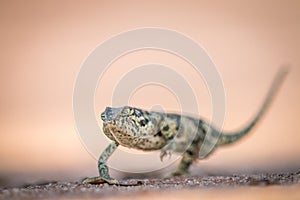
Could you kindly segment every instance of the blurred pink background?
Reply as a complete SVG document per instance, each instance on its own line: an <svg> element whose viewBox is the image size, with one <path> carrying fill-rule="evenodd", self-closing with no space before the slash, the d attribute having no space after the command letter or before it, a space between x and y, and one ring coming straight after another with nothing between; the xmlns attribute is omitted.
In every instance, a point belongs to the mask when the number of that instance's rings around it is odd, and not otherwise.
<svg viewBox="0 0 300 200"><path fill-rule="evenodd" d="M227 101L225 130L237 129L254 115L261 104L276 72L282 64L291 64L290 72L271 107L264 118L251 135L235 145L221 149L208 159L200 162L193 169L202 173L225 173L300 170L300 136L298 124L300 117L300 6L299 1L205 1L115 1L28 1L0 1L0 25L1 31L0 44L0 86L1 92L0 111L0 178L7 179L11 182L27 182L48 179L77 180L82 177L97 175L96 161L83 146L75 129L72 107L72 96L74 84L82 63L96 46L118 33L141 27L159 27L175 30L192 38L204 47L216 65L223 79ZM96 112L100 113L109 103L114 83L133 66L149 62L163 63L171 66L190 80L201 103L203 117L208 118L211 113L210 97L199 77L195 76L190 66L179 58L173 55L157 51L141 51L122 57L111 66L110 71L101 81L96 96ZM166 109L175 110L179 107L176 99L165 90L153 87L143 87L134 94L130 103L139 107L151 108L152 104L162 104ZM104 150L107 141L99 141ZM142 162L141 167L148 165Z"/></svg>

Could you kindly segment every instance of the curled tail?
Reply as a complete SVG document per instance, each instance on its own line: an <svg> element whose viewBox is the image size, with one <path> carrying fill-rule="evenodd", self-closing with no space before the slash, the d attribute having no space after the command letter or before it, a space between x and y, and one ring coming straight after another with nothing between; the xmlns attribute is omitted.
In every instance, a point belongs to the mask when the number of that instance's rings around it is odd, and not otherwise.
<svg viewBox="0 0 300 200"><path fill-rule="evenodd" d="M248 125L240 130L233 133L229 133L227 134L221 133L221 134L218 141L218 145L220 146L222 145L226 145L234 142L238 140L250 132L250 131L262 117L269 106L271 102L287 74L288 73L288 69L287 67L283 67L281 68L280 68L276 75L274 79L267 95L264 101L264 102L256 115L253 120L249 122Z"/></svg>

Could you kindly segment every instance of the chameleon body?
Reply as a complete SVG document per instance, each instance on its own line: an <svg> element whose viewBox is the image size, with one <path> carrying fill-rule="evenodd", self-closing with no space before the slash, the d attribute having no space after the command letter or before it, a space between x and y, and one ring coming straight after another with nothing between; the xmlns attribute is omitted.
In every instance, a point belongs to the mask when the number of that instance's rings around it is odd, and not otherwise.
<svg viewBox="0 0 300 200"><path fill-rule="evenodd" d="M187 174L190 166L195 160L199 159L200 150L210 149L206 155L207 156L213 152L218 147L233 143L249 133L265 112L288 71L282 68L277 74L266 97L264 102L259 111L251 121L244 127L238 131L231 133L225 133L217 129L208 123L200 119L173 113L166 113L143 110L138 108L127 106L116 108L107 107L101 115L103 122L103 133L112 141L100 156L98 162L99 176L91 178L86 178L82 183L101 183L106 182L110 184L118 184L117 180L110 177L106 161L113 153L119 145L130 148L146 151L161 150L161 159L172 152L182 153L182 157L179 165L172 175L182 175ZM208 142L203 143L206 136Z"/></svg>

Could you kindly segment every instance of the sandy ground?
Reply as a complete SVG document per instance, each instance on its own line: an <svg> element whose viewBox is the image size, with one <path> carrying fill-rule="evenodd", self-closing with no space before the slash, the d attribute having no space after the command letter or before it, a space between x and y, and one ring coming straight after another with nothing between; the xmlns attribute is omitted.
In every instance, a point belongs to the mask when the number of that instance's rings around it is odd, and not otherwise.
<svg viewBox="0 0 300 200"><path fill-rule="evenodd" d="M121 180L119 185L109 185L105 183L97 185L85 184L78 182L47 182L38 184L26 185L19 187L2 187L0 190L0 199L89 199L99 198L106 199L164 199L168 198L177 199L189 198L190 199L198 199L201 197L208 197L211 199L234 199L242 196L246 198L271 199L300 199L300 172L296 173L269 174L249 175L216 176L198 177L179 177L164 179L135 179Z"/></svg>

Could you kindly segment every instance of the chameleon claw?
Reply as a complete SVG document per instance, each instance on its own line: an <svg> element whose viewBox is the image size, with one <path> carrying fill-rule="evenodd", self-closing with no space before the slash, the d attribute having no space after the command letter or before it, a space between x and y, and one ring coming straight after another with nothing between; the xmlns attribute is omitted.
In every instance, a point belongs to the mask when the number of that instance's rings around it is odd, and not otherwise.
<svg viewBox="0 0 300 200"><path fill-rule="evenodd" d="M163 162L164 157L168 156L170 161L171 157L172 154L171 151L165 150L167 151L162 151L160 155L160 160Z"/></svg>

